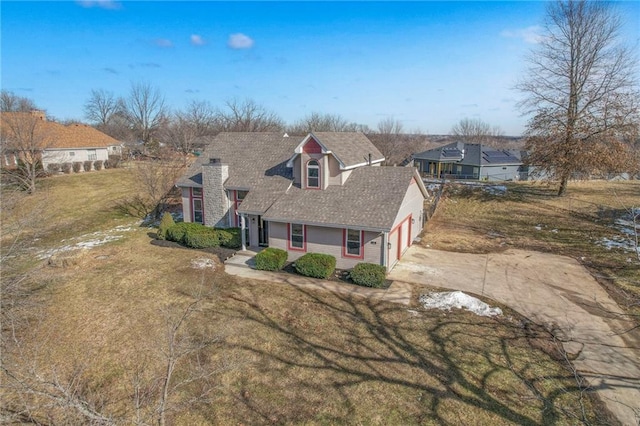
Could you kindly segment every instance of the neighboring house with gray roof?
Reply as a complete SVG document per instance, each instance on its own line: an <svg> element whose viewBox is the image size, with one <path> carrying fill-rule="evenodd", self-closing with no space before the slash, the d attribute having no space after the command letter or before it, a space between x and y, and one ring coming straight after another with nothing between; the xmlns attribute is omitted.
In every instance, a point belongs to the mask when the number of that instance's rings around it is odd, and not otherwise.
<svg viewBox="0 0 640 426"><path fill-rule="evenodd" d="M198 162L192 165L177 184L182 190L184 221L202 223L209 226L243 228L243 247L272 246L288 251L290 261L308 252L327 253L336 257L338 268L347 269L360 262L377 263L391 269L421 231L424 218L423 206L427 191L415 168L381 167L384 157L362 133L334 132L318 132L302 137L291 137L277 133L220 133L207 147Z"/></svg>
<svg viewBox="0 0 640 426"><path fill-rule="evenodd" d="M461 179L496 181L527 180L529 171L522 161L523 152L518 150L501 150L480 144L454 142L449 144L413 155L414 162L422 176L434 178Z"/></svg>

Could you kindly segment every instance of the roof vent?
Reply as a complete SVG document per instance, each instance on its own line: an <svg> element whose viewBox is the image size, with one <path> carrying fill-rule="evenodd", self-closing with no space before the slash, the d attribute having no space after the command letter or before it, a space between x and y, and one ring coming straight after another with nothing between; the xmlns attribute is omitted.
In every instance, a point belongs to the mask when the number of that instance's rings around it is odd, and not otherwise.
<svg viewBox="0 0 640 426"><path fill-rule="evenodd" d="M219 158L210 158L209 160L209 164L219 164L221 163L221 159Z"/></svg>

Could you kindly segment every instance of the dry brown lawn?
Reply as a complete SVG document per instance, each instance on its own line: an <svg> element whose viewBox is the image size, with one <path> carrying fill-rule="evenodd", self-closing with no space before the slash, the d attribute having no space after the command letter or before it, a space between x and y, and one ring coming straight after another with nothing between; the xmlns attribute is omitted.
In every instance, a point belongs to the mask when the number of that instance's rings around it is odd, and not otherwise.
<svg viewBox="0 0 640 426"><path fill-rule="evenodd" d="M32 263L29 279L43 284L29 296L38 302L30 307L29 325L18 330L17 340L5 343L3 364L34 387L43 382L60 382L91 407L120 424L131 424L139 417L153 424L160 382L166 367L167 327L193 300L202 300L180 330L180 343L212 340L211 344L182 359L177 366L173 384L183 384L170 394L169 424L317 424L519 424L578 424L583 417L594 423L610 420L597 401L580 389L549 335L505 308L505 316L485 319L463 311L425 311L415 300L410 307L317 291L308 291L286 285L246 281L227 275L214 257L199 251L151 245L150 229L138 228L125 234L124 239L73 255L65 267L54 267L43 261ZM0 397L3 415L15 414L25 407L43 424L75 424L86 421L62 402L28 392L4 373ZM100 211L83 210L81 233L104 229L127 220L108 209L112 203L97 194L91 194ZM50 248L58 229L53 223L42 229L38 249ZM51 181L50 198L68 200L57 191L68 192L66 176ZM77 206L65 205L63 213L57 213L57 204L50 205L62 223L71 223ZM216 268L195 269L190 262L203 257L216 262ZM79 194L102 190L73 181ZM204 371L207 377L189 382ZM416 288L415 298L428 288ZM109 178L118 179L116 170Z"/></svg>

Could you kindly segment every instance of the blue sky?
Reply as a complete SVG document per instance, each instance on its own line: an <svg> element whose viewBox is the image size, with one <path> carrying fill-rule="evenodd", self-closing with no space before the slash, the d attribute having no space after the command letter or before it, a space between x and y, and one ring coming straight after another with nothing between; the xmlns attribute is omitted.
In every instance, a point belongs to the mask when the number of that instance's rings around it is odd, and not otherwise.
<svg viewBox="0 0 640 426"><path fill-rule="evenodd" d="M219 107L225 100L250 98L276 112L289 123L313 111L339 114L349 120L375 127L380 120L390 116L401 121L407 131L419 129L426 133L447 133L460 118L477 118L501 127L507 135L520 135L526 120L514 107L519 94L511 89L526 67L523 58L535 44L535 36L543 22L545 3L520 1L498 2L176 2L138 1L17 2L1 1L1 87L32 99L58 119L83 119L83 107L92 89L103 89L125 96L133 82L148 82L162 90L168 105L178 110L194 99L206 100ZM626 20L624 35L629 43L638 43L640 36L640 1L618 2Z"/></svg>

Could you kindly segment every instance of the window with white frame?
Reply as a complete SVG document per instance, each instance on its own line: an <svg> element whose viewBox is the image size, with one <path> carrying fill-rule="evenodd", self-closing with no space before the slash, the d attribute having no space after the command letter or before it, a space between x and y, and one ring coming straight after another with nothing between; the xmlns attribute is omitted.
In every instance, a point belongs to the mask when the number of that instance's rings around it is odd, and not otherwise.
<svg viewBox="0 0 640 426"><path fill-rule="evenodd" d="M88 160L97 160L97 153L95 149L89 149L91 150L87 150L88 156Z"/></svg>
<svg viewBox="0 0 640 426"><path fill-rule="evenodd" d="M307 188L320 188L320 169L318 161L312 160L307 163Z"/></svg>
<svg viewBox="0 0 640 426"><path fill-rule="evenodd" d="M350 256L360 257L362 253L362 231L353 229L347 229L345 233L345 255Z"/></svg>
<svg viewBox="0 0 640 426"><path fill-rule="evenodd" d="M297 249L304 249L304 225L300 224L290 224L290 248Z"/></svg>

